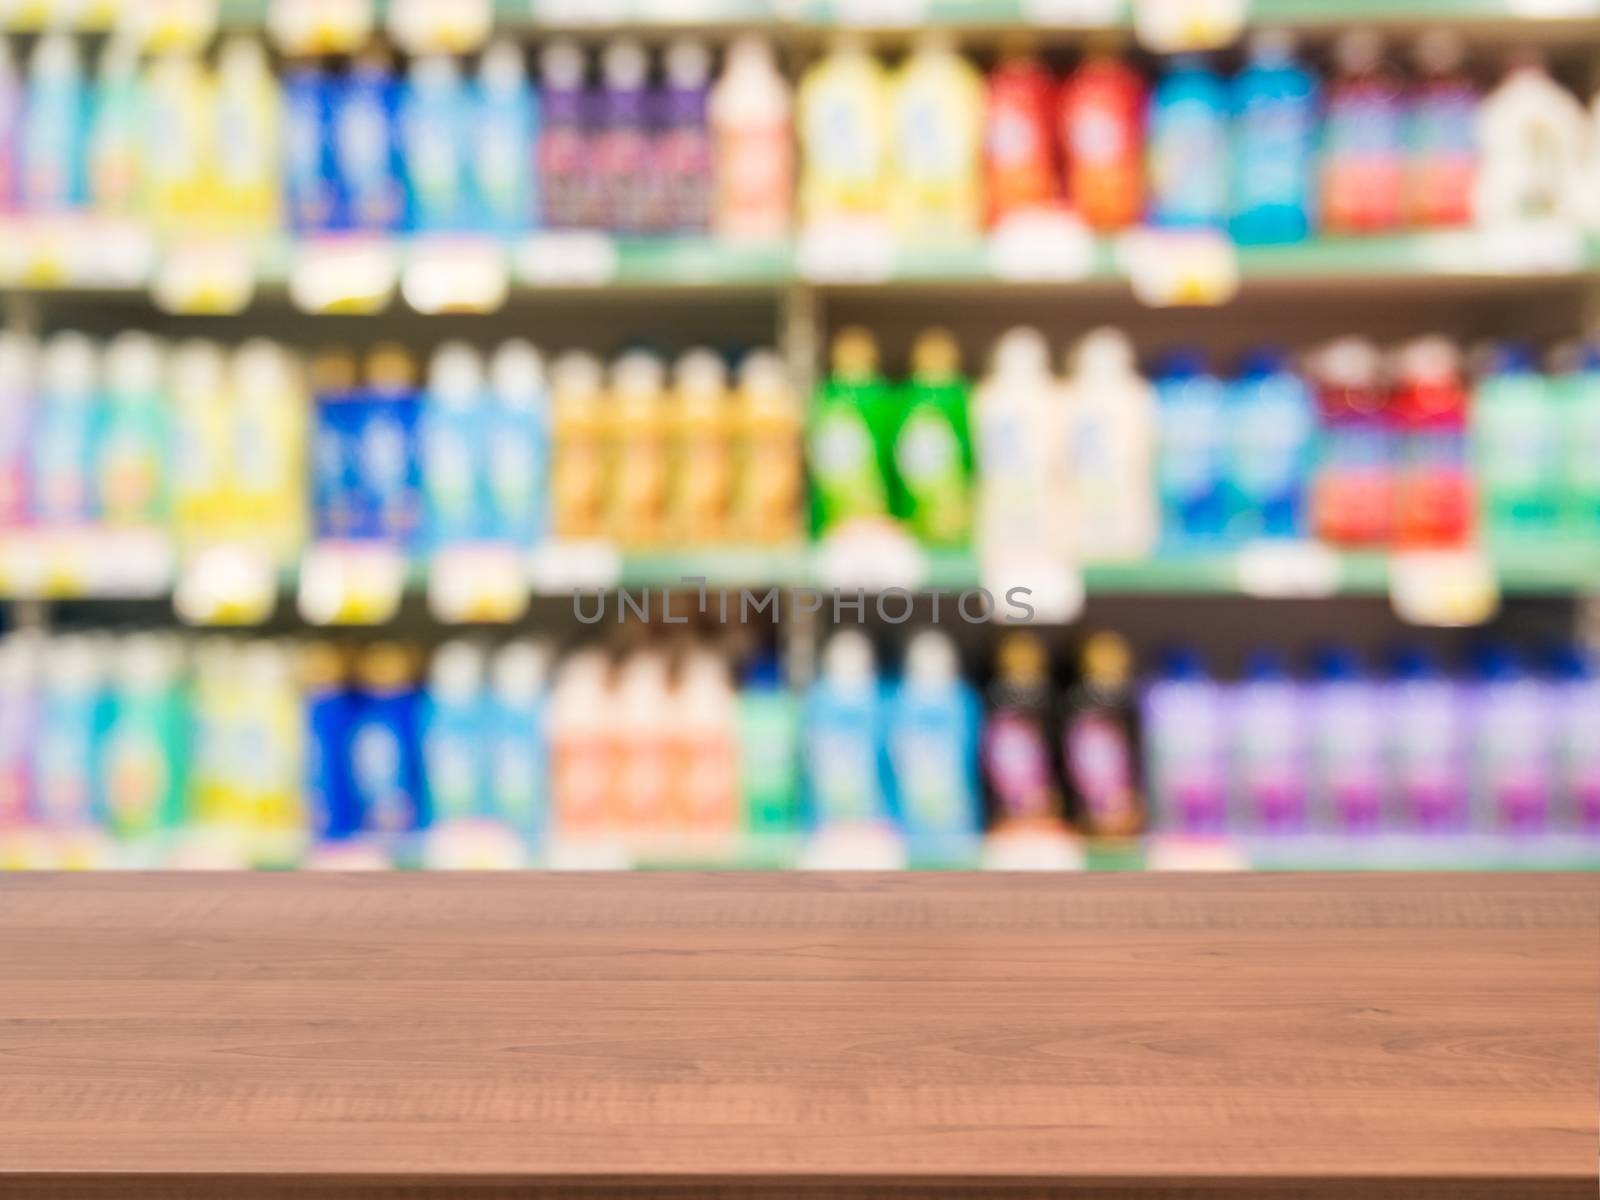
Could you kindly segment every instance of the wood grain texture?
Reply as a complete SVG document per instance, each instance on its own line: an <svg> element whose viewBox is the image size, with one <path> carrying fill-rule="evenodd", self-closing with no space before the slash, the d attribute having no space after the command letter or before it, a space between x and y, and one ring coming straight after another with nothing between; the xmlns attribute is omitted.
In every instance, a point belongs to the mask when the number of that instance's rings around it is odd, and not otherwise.
<svg viewBox="0 0 1600 1200"><path fill-rule="evenodd" d="M303 875L0 876L0 1195L413 1199L493 1190L516 1196L890 1200L950 1196L1295 1200L1336 1196L1465 1200L1596 1195L1600 878L1583 876Z"/></svg>

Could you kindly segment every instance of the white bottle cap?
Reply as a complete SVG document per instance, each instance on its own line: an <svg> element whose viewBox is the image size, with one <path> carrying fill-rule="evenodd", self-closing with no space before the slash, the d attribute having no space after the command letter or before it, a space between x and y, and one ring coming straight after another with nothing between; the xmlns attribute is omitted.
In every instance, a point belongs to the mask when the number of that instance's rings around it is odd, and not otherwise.
<svg viewBox="0 0 1600 1200"><path fill-rule="evenodd" d="M584 53L577 43L568 39L562 39L550 43L541 52L539 62L541 75L546 86L562 90L571 90L582 86L586 75L586 63Z"/></svg>
<svg viewBox="0 0 1600 1200"><path fill-rule="evenodd" d="M992 368L995 374L1005 376L1031 376L1048 375L1050 357L1048 344L1043 335L1036 329L1024 326L1011 329L1001 337L994 350Z"/></svg>
<svg viewBox="0 0 1600 1200"><path fill-rule="evenodd" d="M36 78L61 78L81 73L81 61L75 39L67 34L57 32L48 34L41 38L35 46L30 62L30 71Z"/></svg>
<svg viewBox="0 0 1600 1200"><path fill-rule="evenodd" d="M659 394L664 386L664 366L658 357L646 351L629 351L618 358L613 365L611 375L612 387L618 396L633 399L647 398Z"/></svg>
<svg viewBox="0 0 1600 1200"><path fill-rule="evenodd" d="M427 91L439 91L457 87L461 79L460 69L455 58L449 55L431 54L418 57L412 61L409 72L410 79L414 87Z"/></svg>
<svg viewBox="0 0 1600 1200"><path fill-rule="evenodd" d="M1382 37L1377 31L1369 29L1358 29L1347 32L1338 39L1335 49L1335 58L1340 69L1348 73L1361 73L1376 67L1383 57L1384 45Z"/></svg>
<svg viewBox="0 0 1600 1200"><path fill-rule="evenodd" d="M676 390L683 395L719 398L725 394L727 386L727 372L723 360L711 350L704 348L693 348L680 356L674 367L674 381Z"/></svg>
<svg viewBox="0 0 1600 1200"><path fill-rule="evenodd" d="M608 88L619 90L636 90L644 85L648 71L648 58L642 44L631 38L623 38L611 42L604 51L602 62L604 81Z"/></svg>
<svg viewBox="0 0 1600 1200"><path fill-rule="evenodd" d="M918 632L909 642L906 653L905 672L907 681L917 687L931 690L947 688L959 678L959 663L953 643L947 635L937 630L928 629Z"/></svg>
<svg viewBox="0 0 1600 1200"><path fill-rule="evenodd" d="M234 36L224 41L218 56L218 72L223 79L236 74L240 75L263 76L270 74L270 65L264 45L254 37Z"/></svg>
<svg viewBox="0 0 1600 1200"><path fill-rule="evenodd" d="M526 704L535 701L543 691L550 671L551 655L549 648L543 643L519 640L505 644L494 656L491 669L493 690L499 700L507 704Z"/></svg>
<svg viewBox="0 0 1600 1200"><path fill-rule="evenodd" d="M626 722L634 726L640 723L662 721L668 716L667 703L668 664L664 656L655 650L645 649L631 654L623 665L618 679L617 700Z"/></svg>
<svg viewBox="0 0 1600 1200"><path fill-rule="evenodd" d="M1399 377L1430 382L1445 382L1459 377L1462 364L1461 352L1452 341L1442 335L1432 335L1415 339L1400 347L1394 354L1395 372Z"/></svg>
<svg viewBox="0 0 1600 1200"><path fill-rule="evenodd" d="M745 356L738 369L738 382L742 391L754 394L769 395L786 391L788 382L786 370L783 361L776 352L769 350L756 350Z"/></svg>
<svg viewBox="0 0 1600 1200"><path fill-rule="evenodd" d="M1348 337L1331 342L1313 355L1313 372L1325 381L1343 386L1368 386L1380 379L1382 362L1379 350L1372 342L1362 338Z"/></svg>
<svg viewBox="0 0 1600 1200"><path fill-rule="evenodd" d="M239 653L236 668L240 683L251 689L269 692L287 687L293 682L292 661L284 646L272 641L255 641L250 643Z"/></svg>
<svg viewBox="0 0 1600 1200"><path fill-rule="evenodd" d="M240 345L233 353L231 364L231 377L240 394L280 396L286 391L302 392L299 363L281 344L262 338L254 338Z"/></svg>
<svg viewBox="0 0 1600 1200"><path fill-rule="evenodd" d="M672 42L667 49L665 56L665 66L667 78L674 87L688 89L704 86L710 75L711 55L704 42L691 38L681 38Z"/></svg>
<svg viewBox="0 0 1600 1200"><path fill-rule="evenodd" d="M598 706L606 703L610 692L610 667L606 656L598 649L584 648L574 652L564 659L557 671L554 685L563 716L570 716L571 708L585 705ZM590 711L587 716L605 716L604 712Z"/></svg>
<svg viewBox="0 0 1600 1200"><path fill-rule="evenodd" d="M37 342L28 336L0 329L0 393L8 395L31 390L39 359L39 350Z"/></svg>
<svg viewBox="0 0 1600 1200"><path fill-rule="evenodd" d="M725 72L756 72L776 74L776 56L771 40L756 34L744 34L733 40L726 53Z"/></svg>
<svg viewBox="0 0 1600 1200"><path fill-rule="evenodd" d="M1079 340L1070 357L1069 368L1073 373L1090 377L1120 376L1134 373L1136 369L1136 358L1131 342L1122 331L1109 327L1102 327L1092 331Z"/></svg>
<svg viewBox="0 0 1600 1200"><path fill-rule="evenodd" d="M70 634L55 638L47 644L43 664L45 686L54 691L78 694L94 691L102 685L106 668L106 647L102 640L81 634Z"/></svg>
<svg viewBox="0 0 1600 1200"><path fill-rule="evenodd" d="M118 687L127 691L146 693L163 691L173 686L181 673L183 662L183 643L174 636L155 633L135 633L120 639L115 650L113 673Z"/></svg>
<svg viewBox="0 0 1600 1200"><path fill-rule="evenodd" d="M507 39L497 39L485 51L479 63L479 81L492 92L512 92L527 82L527 67L522 48L514 41Z"/></svg>
<svg viewBox="0 0 1600 1200"><path fill-rule="evenodd" d="M863 690L871 686L875 677L875 657L871 642L862 631L846 629L834 633L824 648L822 666L823 677L833 686L850 690Z"/></svg>
<svg viewBox="0 0 1600 1200"><path fill-rule="evenodd" d="M568 351L557 357L551 365L551 378L552 390L561 397L574 396L581 398L593 398L601 391L603 379L603 369L599 360L593 355L580 351Z"/></svg>
<svg viewBox="0 0 1600 1200"><path fill-rule="evenodd" d="M428 383L430 398L449 407L463 409L477 405L485 388L485 374L482 359L477 350L463 341L449 341L440 346L430 360Z"/></svg>
<svg viewBox="0 0 1600 1200"><path fill-rule="evenodd" d="M457 703L471 702L481 693L485 676L486 654L482 646L474 642L460 639L446 642L438 647L431 660L428 681L428 691L435 697Z"/></svg>
<svg viewBox="0 0 1600 1200"><path fill-rule="evenodd" d="M545 388L543 357L535 346L523 339L513 339L500 345L491 358L489 370L492 389L502 403L526 407L536 406L541 399Z"/></svg>
<svg viewBox="0 0 1600 1200"><path fill-rule="evenodd" d="M103 370L108 390L123 395L147 395L162 391L165 367L165 348L157 338L141 332L129 331L116 336L106 347L103 359Z"/></svg>
<svg viewBox="0 0 1600 1200"><path fill-rule="evenodd" d="M98 356L94 343L82 333L64 332L52 336L45 344L41 367L43 389L51 394L81 397L92 393L96 387L99 367Z"/></svg>
<svg viewBox="0 0 1600 1200"><path fill-rule="evenodd" d="M216 343L195 338L180 343L172 350L169 360L172 393L179 397L218 400L225 392L226 360L224 350Z"/></svg>

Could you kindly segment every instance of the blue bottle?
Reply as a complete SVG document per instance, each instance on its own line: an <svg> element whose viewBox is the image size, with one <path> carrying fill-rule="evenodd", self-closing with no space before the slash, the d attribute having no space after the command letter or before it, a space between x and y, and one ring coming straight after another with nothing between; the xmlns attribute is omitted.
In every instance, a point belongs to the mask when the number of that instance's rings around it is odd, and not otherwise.
<svg viewBox="0 0 1600 1200"><path fill-rule="evenodd" d="M1150 192L1149 220L1153 225L1171 228L1224 228L1228 217L1228 94L1221 80L1201 56L1181 55L1172 60L1172 67L1151 94L1148 125L1147 156Z"/></svg>
<svg viewBox="0 0 1600 1200"><path fill-rule="evenodd" d="M1314 681L1309 688L1312 822L1320 828L1343 834L1370 835L1378 831L1384 815L1386 792L1385 724L1381 685L1365 673L1358 656L1347 647L1336 646L1325 649L1317 657Z"/></svg>
<svg viewBox="0 0 1600 1200"><path fill-rule="evenodd" d="M512 642L501 648L491 659L488 713L488 811L492 818L522 835L530 845L537 846L545 839L551 816L546 683L550 658L545 648L529 642Z"/></svg>
<svg viewBox="0 0 1600 1200"><path fill-rule="evenodd" d="M1233 691L1230 727L1232 811L1239 826L1266 834L1294 834L1305 829L1307 777L1306 749L1307 733L1304 699L1301 687L1289 675L1281 655L1271 651L1255 651L1246 662L1242 680Z"/></svg>
<svg viewBox="0 0 1600 1200"><path fill-rule="evenodd" d="M352 768L351 745L357 701L350 689L343 658L333 646L321 642L308 647L302 656L301 671L304 684L307 757L306 764L306 793L312 835L320 840L343 840L361 831L362 823Z"/></svg>
<svg viewBox="0 0 1600 1200"><path fill-rule="evenodd" d="M337 85L331 111L333 160L338 184L338 202L332 223L334 228L393 233L407 228L408 216L397 116L399 88L390 59L380 51L370 51L354 59L348 75Z"/></svg>
<svg viewBox="0 0 1600 1200"><path fill-rule="evenodd" d="M1155 378L1159 430L1156 474L1162 519L1162 543L1168 550L1187 551L1215 547L1223 537L1226 521L1225 461L1227 418L1227 388L1206 370L1203 357L1197 352L1185 351L1171 354Z"/></svg>
<svg viewBox="0 0 1600 1200"><path fill-rule="evenodd" d="M1466 713L1461 686L1444 674L1434 655L1421 646L1406 646L1393 656L1385 710L1389 759L1394 790L1394 805L1400 827L1428 833L1459 833L1466 830L1470 808L1470 790L1466 770Z"/></svg>
<svg viewBox="0 0 1600 1200"><path fill-rule="evenodd" d="M477 351L465 343L453 342L439 348L430 363L427 394L422 408L418 436L428 546L433 550L488 537L487 489L484 468L488 442L485 436L485 379L482 361Z"/></svg>
<svg viewBox="0 0 1600 1200"><path fill-rule="evenodd" d="M546 535L549 513L550 408L541 355L529 343L515 339L500 346L490 363L490 400L486 417L487 444L483 476L488 492L488 537L522 547L533 547Z"/></svg>
<svg viewBox="0 0 1600 1200"><path fill-rule="evenodd" d="M480 63L476 92L476 109L471 123L469 168L479 222L484 231L509 237L529 228L538 209L536 162L539 128L539 110L536 92L530 82L522 50L515 42L497 41L486 50Z"/></svg>
<svg viewBox="0 0 1600 1200"><path fill-rule="evenodd" d="M36 816L45 826L68 828L90 824L96 811L99 786L92 769L99 757L99 745L107 727L110 708L106 691L105 644L85 635L70 635L55 639L46 650L33 773Z"/></svg>
<svg viewBox="0 0 1600 1200"><path fill-rule="evenodd" d="M100 389L98 355L92 343L82 334L68 332L55 335L46 344L42 362L40 397L35 417L29 474L31 490L30 514L35 524L68 525L88 523L98 517L96 465L103 412Z"/></svg>
<svg viewBox="0 0 1600 1200"><path fill-rule="evenodd" d="M1305 536L1308 523L1308 486L1315 459L1316 413L1310 390L1300 376L1290 369L1283 352L1272 349L1259 349L1246 356L1239 376L1230 389L1227 441L1228 534L1231 540L1258 538L1295 538Z"/></svg>
<svg viewBox="0 0 1600 1200"><path fill-rule="evenodd" d="M487 743L489 707L485 695L485 654L480 646L464 641L453 641L440 646L433 656L423 705L422 756L428 800L434 823L442 824L487 816L489 797Z"/></svg>
<svg viewBox="0 0 1600 1200"><path fill-rule="evenodd" d="M298 234L315 234L332 228L341 216L341 187L333 150L333 108L336 88L321 68L311 63L298 63L286 68L283 80L284 157L283 172L286 214L291 229Z"/></svg>
<svg viewBox="0 0 1600 1200"><path fill-rule="evenodd" d="M1165 654L1158 677L1146 690L1143 705L1146 776L1151 808L1158 827L1165 832L1184 835L1217 835L1228 829L1227 776L1224 698L1216 683L1208 676L1203 660L1190 648L1176 648Z"/></svg>
<svg viewBox="0 0 1600 1200"><path fill-rule="evenodd" d="M443 55L429 55L413 59L402 94L399 115L400 140L413 228L420 232L458 232L471 228L474 222L469 188L474 115L471 94L462 80L455 58Z"/></svg>
<svg viewBox="0 0 1600 1200"><path fill-rule="evenodd" d="M826 646L821 675L812 686L806 702L805 760L811 816L816 828L842 824L883 823L890 819L884 767L885 715L871 647L864 634L852 629L835 633Z"/></svg>
<svg viewBox="0 0 1600 1200"><path fill-rule="evenodd" d="M377 520L361 478L361 434L366 421L367 406L363 393L356 387L355 364L349 355L336 352L319 356L312 364L315 410L310 462L313 536L333 540L376 537Z"/></svg>
<svg viewBox="0 0 1600 1200"><path fill-rule="evenodd" d="M1230 85L1233 128L1230 189L1232 213L1229 227L1234 240L1242 244L1290 243L1305 240L1312 228L1318 93L1317 79L1294 57L1292 37L1282 33L1261 33L1252 40L1249 62Z"/></svg>
<svg viewBox="0 0 1600 1200"><path fill-rule="evenodd" d="M372 513L372 526L363 534L405 549L412 549L423 533L423 498L418 433L421 399L416 382L416 364L408 352L394 345L372 351L366 363L367 385L362 395L359 458L360 495L363 511Z"/></svg>
<svg viewBox="0 0 1600 1200"><path fill-rule="evenodd" d="M86 162L91 113L90 96L76 42L71 36L56 33L40 38L30 60L19 142L20 172L19 199L24 212L58 212L80 208L87 199Z"/></svg>
<svg viewBox="0 0 1600 1200"><path fill-rule="evenodd" d="M915 636L908 647L904 676L893 694L888 715L888 748L894 784L896 813L913 851L957 850L982 833L982 818L978 781L978 699L960 675L955 649L946 635L929 629Z"/></svg>
<svg viewBox="0 0 1600 1200"><path fill-rule="evenodd" d="M419 699L408 654L397 645L380 643L365 650L357 661L358 696L350 729L349 755L355 796L364 831L385 836L399 836L424 830L430 823L424 787L419 734Z"/></svg>

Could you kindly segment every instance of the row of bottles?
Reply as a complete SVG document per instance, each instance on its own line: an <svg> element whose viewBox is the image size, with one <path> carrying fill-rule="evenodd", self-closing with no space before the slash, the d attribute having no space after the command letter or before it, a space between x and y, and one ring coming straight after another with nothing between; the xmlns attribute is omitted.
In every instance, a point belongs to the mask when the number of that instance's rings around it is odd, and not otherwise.
<svg viewBox="0 0 1600 1200"><path fill-rule="evenodd" d="M1486 346L1470 379L1461 350L1440 336L1417 338L1385 354L1363 339L1339 339L1293 360L1285 351L1262 347L1243 356L1231 380L1216 376L1199 350L1171 351L1145 379L1126 338L1109 328L1088 333L1070 352L1060 381L1051 373L1048 346L1037 330L1014 329L995 345L988 372L974 387L962 372L954 339L941 329L927 332L912 347L909 379L897 388L883 375L872 336L852 327L835 338L831 371L813 399L808 438L815 528L823 537L866 521L894 519L925 546L1046 546L1089 563L1215 549L1261 539L1318 539L1336 546L1446 547L1469 543L1481 529L1491 543L1600 537L1600 357L1590 348L1552 351L1552 371L1542 375L1526 347Z"/></svg>
<svg viewBox="0 0 1600 1200"><path fill-rule="evenodd" d="M1118 230L1143 222L1162 227L1226 229L1240 244L1283 243L1310 237L1554 218L1575 223L1598 215L1587 201L1600 149L1600 115L1590 118L1574 95L1552 80L1536 57L1521 57L1485 97L1466 69L1461 42L1449 33L1432 34L1416 45L1417 78L1407 80L1372 32L1352 32L1337 44L1333 71L1325 81L1296 56L1292 38L1279 32L1256 35L1242 71L1226 80L1200 55L1173 58L1153 85L1111 49L1096 49L1059 81L1031 52L1006 52L986 76L945 37L927 37L892 71L860 41L845 41L810 68L799 85L797 126L802 150L801 212L808 222L860 217L881 218L907 243L965 238L1015 213L1068 209L1097 230Z"/></svg>
<svg viewBox="0 0 1600 1200"><path fill-rule="evenodd" d="M470 79L450 56L421 56L402 73L382 46L373 46L336 72L313 60L288 63L280 82L261 44L241 37L225 41L212 68L196 55L164 55L144 64L136 50L115 39L106 45L96 78L87 79L76 42L62 34L40 39L20 80L7 42L0 42L0 210L40 214L87 211L102 217L146 221L165 231L263 234L286 224L300 234L344 230L513 234L533 228L596 229L633 234L714 233L733 238L771 239L787 232L792 189L790 98L769 44L753 37L734 42L714 83L711 51L698 40L682 39L666 49L657 82L645 47L626 38L607 45L597 83L578 44L556 40L541 51L537 87L520 46L500 41L484 51Z"/></svg>

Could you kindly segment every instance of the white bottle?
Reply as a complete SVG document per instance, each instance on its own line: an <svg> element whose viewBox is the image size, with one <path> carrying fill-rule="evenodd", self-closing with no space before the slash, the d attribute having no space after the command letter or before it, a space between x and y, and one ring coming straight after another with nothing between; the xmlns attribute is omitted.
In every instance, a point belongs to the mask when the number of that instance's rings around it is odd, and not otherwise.
<svg viewBox="0 0 1600 1200"><path fill-rule="evenodd" d="M494 536L526 548L543 538L548 525L550 409L543 358L537 348L524 340L514 339L499 346L489 364L490 391L493 398L484 432L487 440L485 470Z"/></svg>
<svg viewBox="0 0 1600 1200"><path fill-rule="evenodd" d="M626 660L619 674L615 704L611 710L618 762L615 803L622 832L631 839L642 835L646 840L658 834L670 824L670 804L674 781L671 776L668 670L666 659L653 649L638 650Z"/></svg>
<svg viewBox="0 0 1600 1200"><path fill-rule="evenodd" d="M1062 421L1063 463L1079 558L1084 562L1144 559L1153 551L1158 526L1158 506L1154 485L1155 399L1152 387L1138 372L1133 348L1124 334L1109 327L1086 334L1069 356L1067 380L1063 390Z"/></svg>
<svg viewBox="0 0 1600 1200"><path fill-rule="evenodd" d="M691 651L680 666L679 681L671 694L669 738L672 769L671 814L676 825L695 834L728 836L736 832L739 799L738 756L735 719L736 702L727 667L721 656L705 647Z"/></svg>
<svg viewBox="0 0 1600 1200"><path fill-rule="evenodd" d="M1033 328L1019 327L1007 332L995 346L989 373L979 385L975 398L975 449L981 479L976 532L980 553L987 559L1052 557L1070 548L1070 528L1058 452L1057 386L1049 371L1049 348L1042 334Z"/></svg>
<svg viewBox="0 0 1600 1200"><path fill-rule="evenodd" d="M225 42L219 55L216 78L216 125L214 173L217 206L228 227L242 233L265 235L277 227L280 209L279 165L282 159L282 119L280 90L263 44L254 38L234 37Z"/></svg>
<svg viewBox="0 0 1600 1200"><path fill-rule="evenodd" d="M1539 56L1521 56L1499 86L1484 99L1478 114L1480 157L1474 197L1475 218L1481 226L1512 225L1533 221L1577 221L1584 203L1583 188L1588 132L1584 110L1576 97L1552 79Z"/></svg>
<svg viewBox="0 0 1600 1200"><path fill-rule="evenodd" d="M784 237L790 226L794 175L791 90L777 66L771 42L758 36L745 36L731 44L722 73L711 92L709 106L714 171L713 230L718 237L747 240L775 240Z"/></svg>
<svg viewBox="0 0 1600 1200"><path fill-rule="evenodd" d="M581 839L616 832L612 800L617 764L612 715L617 701L610 677L610 665L600 650L584 649L573 654L560 666L552 691L550 715L552 824L554 832L565 838Z"/></svg>
<svg viewBox="0 0 1600 1200"><path fill-rule="evenodd" d="M176 450L172 489L172 506L180 540L190 541L225 535L232 489L233 415L227 380L227 364L223 349L214 342L189 339L174 348L168 362Z"/></svg>

